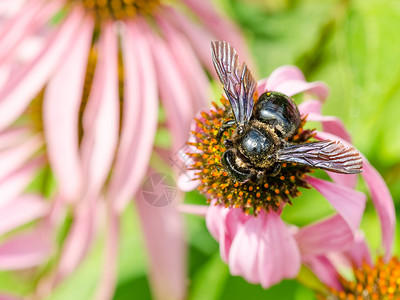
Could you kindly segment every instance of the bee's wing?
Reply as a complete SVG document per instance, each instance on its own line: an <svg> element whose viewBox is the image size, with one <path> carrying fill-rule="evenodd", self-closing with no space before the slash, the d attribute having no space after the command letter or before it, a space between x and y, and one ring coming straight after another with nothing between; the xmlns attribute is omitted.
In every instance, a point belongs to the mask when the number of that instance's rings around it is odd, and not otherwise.
<svg viewBox="0 0 400 300"><path fill-rule="evenodd" d="M342 143L338 141L325 140L325 141L314 142L288 146L277 151L277 160L280 162L304 164L308 166L338 173L349 174L362 173L362 160L361 156L355 148L351 147L347 147Z"/></svg>
<svg viewBox="0 0 400 300"><path fill-rule="evenodd" d="M212 51L212 58L216 71L223 86L233 111L234 116L237 124L242 125L248 122L252 114L254 104L253 95L255 91L257 83L252 76L250 71L244 62L240 67L238 60L238 56L235 50L228 42L222 41L215 41L211 43Z"/></svg>

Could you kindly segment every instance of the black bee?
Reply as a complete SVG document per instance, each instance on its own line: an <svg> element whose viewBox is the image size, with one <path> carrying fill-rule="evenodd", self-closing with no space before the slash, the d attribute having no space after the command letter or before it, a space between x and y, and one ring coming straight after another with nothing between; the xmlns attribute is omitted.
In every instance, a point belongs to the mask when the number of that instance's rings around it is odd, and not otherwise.
<svg viewBox="0 0 400 300"><path fill-rule="evenodd" d="M362 172L362 160L360 155L353 147L347 147L341 143L328 140L298 144L290 144L287 140L294 136L300 126L301 120L299 111L295 103L287 96L281 93L269 91L260 96L255 106L253 96L257 84L246 64L239 65L238 56L235 50L229 43L222 41L211 42L213 63L231 106L234 118L226 120L219 129L217 140L221 140L223 133L232 126L237 126L231 138L224 141L226 149L221 159L221 164L231 178L239 182L245 182L249 180L260 182L267 176L276 176L280 171L282 163L294 163L344 174L353 174Z"/></svg>

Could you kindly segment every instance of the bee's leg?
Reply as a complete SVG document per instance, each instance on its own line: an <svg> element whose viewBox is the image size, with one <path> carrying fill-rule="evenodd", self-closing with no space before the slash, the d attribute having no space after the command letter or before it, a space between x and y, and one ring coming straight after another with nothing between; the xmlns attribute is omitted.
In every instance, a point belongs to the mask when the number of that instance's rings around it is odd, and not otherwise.
<svg viewBox="0 0 400 300"><path fill-rule="evenodd" d="M251 177L255 175L254 170L246 167L240 166L237 164L236 159L236 150L231 148L228 148L223 154L221 158L221 163L224 168L224 170L228 173L231 178L238 182L242 183L248 181Z"/></svg>
<svg viewBox="0 0 400 300"><path fill-rule="evenodd" d="M219 129L218 133L217 134L216 138L218 142L220 141L224 132L230 128L235 125L235 120L231 119L228 119L224 121Z"/></svg>
<svg viewBox="0 0 400 300"><path fill-rule="evenodd" d="M271 176L275 176L279 174L281 170L281 164L277 163L275 163L275 165L273 167Z"/></svg>

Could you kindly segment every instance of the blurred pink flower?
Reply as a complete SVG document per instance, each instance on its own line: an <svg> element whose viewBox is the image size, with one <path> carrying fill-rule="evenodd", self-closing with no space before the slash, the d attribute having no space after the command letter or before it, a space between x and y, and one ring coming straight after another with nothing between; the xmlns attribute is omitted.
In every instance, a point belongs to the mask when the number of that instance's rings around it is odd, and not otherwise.
<svg viewBox="0 0 400 300"><path fill-rule="evenodd" d="M96 2L73 0L2 1L0 10L0 167L0 234L7 233L19 226L38 219L43 222L23 235L15 235L0 243L0 268L9 270L36 266L49 259L54 250L51 241L66 212L67 206L72 206L73 223L63 246L57 269L39 285L38 295L45 295L59 282L74 271L87 252L97 232L104 215L107 221L107 240L103 274L97 295L98 299L108 299L113 295L118 241L118 216L130 200L138 193L142 178L146 175L158 122L159 104L166 110L167 119L160 124L170 130L172 138L172 153L186 141L190 121L194 113L207 103L208 80L204 67L211 71L212 65L209 56L209 42L223 35L239 48L243 43L236 28L217 13L214 7L206 1L183 0L180 6L165 1L106 1L104 5ZM164 209L154 209L142 201L136 201L150 257L150 279L157 299L183 299L185 292L185 255L182 221L173 204ZM51 193L52 202L47 201L40 192L26 192L27 187L40 172L44 172L44 190L49 189L49 172L54 175L56 187ZM186 17L188 10L193 18Z"/></svg>
<svg viewBox="0 0 400 300"><path fill-rule="evenodd" d="M214 196L213 191L218 188L221 197L226 197L222 193L229 183L218 182L218 173L206 178L197 175L201 173L212 174L212 162L207 166L208 154L203 154L200 143L203 138L202 134L210 129L205 124L215 124L224 109L217 108L209 114L203 112L192 125L192 134L189 140L190 147L187 151L195 154L185 159L190 169L179 180L180 188L185 191L197 188L202 191L207 191L206 196L211 202L211 207L187 205L182 205L181 211L196 214L205 215L208 230L220 244L221 257L229 266L232 274L242 276L251 283L260 283L265 289L283 279L296 277L303 262L328 252L349 248L353 244L364 211L366 196L362 193L354 190L358 175L346 175L328 172L333 182L304 175L304 181L321 193L338 213L323 220L301 228L285 224L280 215L285 205L289 200L287 196L293 189L283 187L267 180L265 186L250 185L242 186L237 184L229 190L239 196L247 192L248 201L253 201L249 191L259 191L254 197L255 201L261 197L261 191L271 189L265 194L270 195L266 202L270 207L266 209L261 209L257 217L242 210L245 208L225 207L217 203L224 203L228 206L229 201L222 201ZM278 91L291 97L298 93L305 92L308 99L299 105L300 114L308 120L321 122L323 131L315 133L317 139L339 140L350 147L350 136L339 119L335 117L321 115L321 107L328 94L326 86L319 82L306 82L300 70L291 66L284 66L276 70L267 78L258 82L258 96L267 91ZM363 177L370 191L373 202L381 220L383 243L386 255L389 255L392 246L395 218L391 196L379 173L363 157ZM270 198L276 192L275 200ZM232 193L227 198L232 200ZM217 178L214 182L211 176ZM195 157L199 158L196 162Z"/></svg>

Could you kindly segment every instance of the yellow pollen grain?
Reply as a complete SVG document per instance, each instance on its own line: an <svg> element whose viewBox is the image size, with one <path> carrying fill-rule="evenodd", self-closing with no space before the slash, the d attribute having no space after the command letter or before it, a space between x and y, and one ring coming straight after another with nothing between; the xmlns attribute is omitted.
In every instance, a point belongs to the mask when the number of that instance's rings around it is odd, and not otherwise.
<svg viewBox="0 0 400 300"><path fill-rule="evenodd" d="M267 201L271 201L272 197L271 199L271 196L269 196L265 199L267 199Z"/></svg>
<svg viewBox="0 0 400 300"><path fill-rule="evenodd" d="M291 193L287 190L285 190L285 194L289 195Z"/></svg>
<svg viewBox="0 0 400 300"><path fill-rule="evenodd" d="M295 180L295 176L291 175L293 176L290 176L290 180L294 181Z"/></svg>
<svg viewBox="0 0 400 300"><path fill-rule="evenodd" d="M262 195L259 193L257 193L256 196L258 198Z"/></svg>
<svg viewBox="0 0 400 300"><path fill-rule="evenodd" d="M275 189L274 193L275 192L277 194L281 193L280 192L279 189Z"/></svg>
<svg viewBox="0 0 400 300"><path fill-rule="evenodd" d="M228 199L232 199L233 195L231 194L230 193L227 197Z"/></svg>
<svg viewBox="0 0 400 300"><path fill-rule="evenodd" d="M253 189L253 187L251 185L249 188L249 191L252 191Z"/></svg>
<svg viewBox="0 0 400 300"><path fill-rule="evenodd" d="M266 188L270 187L269 186L268 183L265 183L264 186Z"/></svg>
<svg viewBox="0 0 400 300"><path fill-rule="evenodd" d="M285 177L284 176L280 176L280 180L285 180Z"/></svg>
<svg viewBox="0 0 400 300"><path fill-rule="evenodd" d="M243 196L243 192L241 190L239 193L240 198L241 197Z"/></svg>

